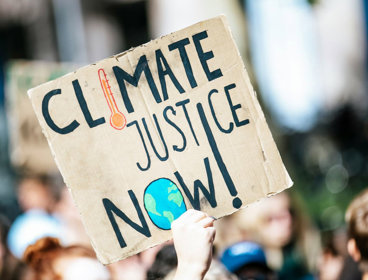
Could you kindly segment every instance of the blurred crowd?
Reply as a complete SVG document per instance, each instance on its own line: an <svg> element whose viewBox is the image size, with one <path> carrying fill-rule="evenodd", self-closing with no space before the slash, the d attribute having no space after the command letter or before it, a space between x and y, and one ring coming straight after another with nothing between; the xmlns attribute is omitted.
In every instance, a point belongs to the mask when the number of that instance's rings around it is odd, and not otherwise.
<svg viewBox="0 0 368 280"><path fill-rule="evenodd" d="M213 242L212 255L213 260L204 279L314 279L327 280L350 279L360 280L368 269L365 263L368 259L368 190L364 191L351 203L346 214L348 229L339 240L332 240L324 244L318 231L293 191L288 190L255 203L231 215L215 221L216 237ZM94 280L115 279L119 280L174 279L178 261L176 250L178 242L183 242L183 238L176 242L174 233L174 244L170 241L118 262L105 266L99 263L83 227L77 210L67 189L57 175L50 177L43 176L23 177L17 184L17 197L23 212L11 223L5 215L0 215L0 278L6 280L89 279ZM198 250L204 250L205 246L189 235L191 245L186 245L184 249L190 251L192 247ZM182 236L185 232L181 227L179 231Z"/></svg>
<svg viewBox="0 0 368 280"><path fill-rule="evenodd" d="M368 3L364 0L111 0L0 0L0 280L86 279L140 280L147 279L175 279L178 262L178 241L165 243L113 264L102 266L97 260L69 192L55 166L26 94L26 90L71 71L82 65L102 59L212 16L223 14L227 16L235 39L261 103L285 164L295 184L293 188L255 203L231 215L215 221L216 236L213 242L211 266L203 279L296 279L345 280L368 279L368 192L364 191L368 184L368 70Z"/></svg>

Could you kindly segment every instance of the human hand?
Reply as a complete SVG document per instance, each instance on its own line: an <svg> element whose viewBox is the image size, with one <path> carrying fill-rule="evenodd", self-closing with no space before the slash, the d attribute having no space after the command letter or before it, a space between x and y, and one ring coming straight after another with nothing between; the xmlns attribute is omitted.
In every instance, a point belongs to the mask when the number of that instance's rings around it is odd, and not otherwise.
<svg viewBox="0 0 368 280"><path fill-rule="evenodd" d="M213 226L214 218L209 216L205 213L197 210L190 209L172 223L171 227L172 229L174 244L178 259L178 267L174 280L185 280L189 279L194 280L202 280L210 266L212 258L212 247L216 231Z"/></svg>

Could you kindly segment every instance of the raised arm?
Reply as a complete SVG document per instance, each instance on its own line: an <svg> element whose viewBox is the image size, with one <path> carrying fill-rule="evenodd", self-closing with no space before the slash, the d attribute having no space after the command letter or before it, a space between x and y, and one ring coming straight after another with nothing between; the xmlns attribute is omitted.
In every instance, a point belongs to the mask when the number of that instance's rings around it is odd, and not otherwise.
<svg viewBox="0 0 368 280"><path fill-rule="evenodd" d="M178 266L174 280L202 280L204 277L210 266L212 258L212 247L216 231L213 226L214 218L209 216L205 213L200 211L190 209L172 223L172 229L174 244L177 253L178 261Z"/></svg>

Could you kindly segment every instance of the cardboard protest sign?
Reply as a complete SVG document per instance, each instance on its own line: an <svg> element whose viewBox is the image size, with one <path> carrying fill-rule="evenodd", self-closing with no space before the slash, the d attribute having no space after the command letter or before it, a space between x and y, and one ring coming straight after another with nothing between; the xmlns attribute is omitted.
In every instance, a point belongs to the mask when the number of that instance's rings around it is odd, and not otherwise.
<svg viewBox="0 0 368 280"><path fill-rule="evenodd" d="M47 142L44 136L29 99L27 95L27 90L40 84L57 78L71 71L75 65L36 61L16 60L12 60L6 67L6 101L7 117L10 129L10 151L12 164L29 172L36 173L48 173L58 171Z"/></svg>
<svg viewBox="0 0 368 280"><path fill-rule="evenodd" d="M224 17L218 17L197 24L99 62L80 69L61 78L30 90L29 94L35 111L53 152L58 166L81 214L87 232L101 262L107 264L137 253L171 238L170 223L189 208L200 209L215 217L221 217L231 213L251 202L283 190L292 184L271 135Z"/></svg>

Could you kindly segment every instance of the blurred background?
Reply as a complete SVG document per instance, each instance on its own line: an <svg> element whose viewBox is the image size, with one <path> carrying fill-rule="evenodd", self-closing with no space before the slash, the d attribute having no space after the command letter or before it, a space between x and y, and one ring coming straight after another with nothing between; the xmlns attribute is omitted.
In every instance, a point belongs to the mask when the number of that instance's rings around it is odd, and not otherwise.
<svg viewBox="0 0 368 280"><path fill-rule="evenodd" d="M47 175L47 194L43 194L51 204L42 206L49 211L56 211L55 206L65 216L75 215L66 212L68 208L63 188L47 144L38 125L26 93L28 89L72 71L81 66L100 60L202 20L222 14L227 16L231 29L264 111L269 125L286 166L294 182L294 187L289 192L318 232L323 248L331 248L337 254L344 254L345 210L351 199L368 185L368 71L368 2L363 0L142 0L0 0L0 213L11 223L21 214L35 206L29 205L33 192L42 201L42 189L32 186L23 187L25 178L40 178ZM34 204L39 205L36 197Z"/></svg>

